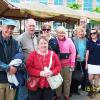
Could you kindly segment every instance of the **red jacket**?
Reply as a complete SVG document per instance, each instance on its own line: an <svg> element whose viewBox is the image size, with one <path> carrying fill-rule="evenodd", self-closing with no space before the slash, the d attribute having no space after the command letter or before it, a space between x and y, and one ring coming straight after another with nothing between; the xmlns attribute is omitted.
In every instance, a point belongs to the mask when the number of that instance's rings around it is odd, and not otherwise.
<svg viewBox="0 0 100 100"><path fill-rule="evenodd" d="M51 52L50 50L47 55L44 56L39 54L35 51L33 51L28 57L28 59L26 61L26 68L29 75L30 76L40 77L40 81L39 86L41 88L45 87L49 87L49 85L46 78L40 76L40 72L44 70L44 67L48 66L49 64ZM53 52L52 60L52 64L50 69L53 73L53 75L55 75L59 73L61 68L61 66L58 56Z"/></svg>

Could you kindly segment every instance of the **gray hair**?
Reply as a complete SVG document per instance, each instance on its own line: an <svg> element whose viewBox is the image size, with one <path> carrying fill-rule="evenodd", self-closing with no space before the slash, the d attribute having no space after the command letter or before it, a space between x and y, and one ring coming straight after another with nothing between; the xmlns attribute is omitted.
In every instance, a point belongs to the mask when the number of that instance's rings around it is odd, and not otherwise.
<svg viewBox="0 0 100 100"><path fill-rule="evenodd" d="M67 34L66 29L62 26L60 26L56 28L56 32L59 31L61 31L65 33L66 34Z"/></svg>

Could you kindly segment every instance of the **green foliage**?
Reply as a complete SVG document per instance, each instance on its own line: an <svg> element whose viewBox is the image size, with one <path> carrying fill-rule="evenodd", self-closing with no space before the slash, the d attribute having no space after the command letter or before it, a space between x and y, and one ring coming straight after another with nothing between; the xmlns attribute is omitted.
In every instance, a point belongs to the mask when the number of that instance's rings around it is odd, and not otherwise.
<svg viewBox="0 0 100 100"><path fill-rule="evenodd" d="M81 8L81 5L77 3L70 3L67 5L69 8L76 9L77 10Z"/></svg>
<svg viewBox="0 0 100 100"><path fill-rule="evenodd" d="M99 13L100 13L100 7L97 7L97 8L92 11Z"/></svg>

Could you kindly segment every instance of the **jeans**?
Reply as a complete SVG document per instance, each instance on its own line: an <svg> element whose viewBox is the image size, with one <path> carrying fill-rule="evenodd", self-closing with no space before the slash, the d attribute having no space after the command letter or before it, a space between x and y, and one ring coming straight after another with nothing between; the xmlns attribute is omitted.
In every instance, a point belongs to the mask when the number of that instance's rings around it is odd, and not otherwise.
<svg viewBox="0 0 100 100"><path fill-rule="evenodd" d="M18 100L27 100L28 92L26 86L21 86L19 87L18 96Z"/></svg>

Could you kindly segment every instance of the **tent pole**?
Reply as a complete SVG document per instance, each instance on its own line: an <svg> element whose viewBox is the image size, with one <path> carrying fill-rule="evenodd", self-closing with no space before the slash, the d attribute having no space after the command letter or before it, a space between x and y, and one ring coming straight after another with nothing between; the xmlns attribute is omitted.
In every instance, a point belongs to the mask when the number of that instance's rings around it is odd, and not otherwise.
<svg viewBox="0 0 100 100"><path fill-rule="evenodd" d="M21 19L19 20L20 24L20 32L19 30L20 34L22 33L21 28Z"/></svg>

